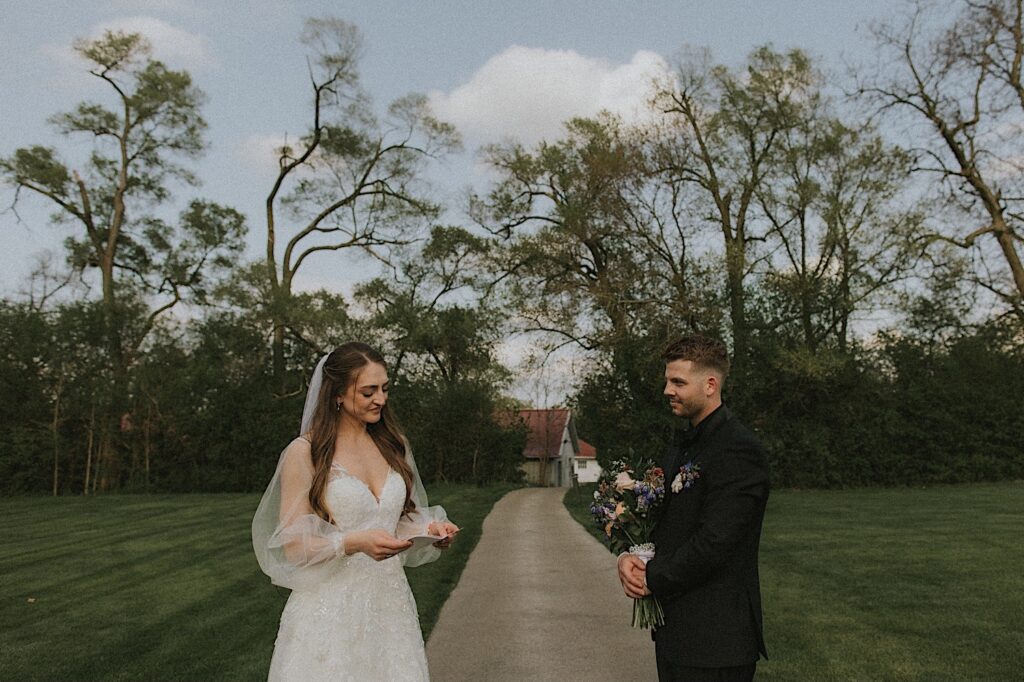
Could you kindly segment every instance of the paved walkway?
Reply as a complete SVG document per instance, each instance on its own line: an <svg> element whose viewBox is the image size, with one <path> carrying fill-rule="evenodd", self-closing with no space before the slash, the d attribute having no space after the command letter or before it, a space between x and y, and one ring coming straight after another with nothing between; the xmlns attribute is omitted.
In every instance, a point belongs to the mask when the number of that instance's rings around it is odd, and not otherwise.
<svg viewBox="0 0 1024 682"><path fill-rule="evenodd" d="M512 491L498 502L484 522L482 537L471 555L458 584L446 602L426 647L432 682L548 680L602 682L649 682L657 679L650 631L630 628L632 603L624 596L617 579L613 555L574 521L561 503L565 488L529 488Z"/></svg>

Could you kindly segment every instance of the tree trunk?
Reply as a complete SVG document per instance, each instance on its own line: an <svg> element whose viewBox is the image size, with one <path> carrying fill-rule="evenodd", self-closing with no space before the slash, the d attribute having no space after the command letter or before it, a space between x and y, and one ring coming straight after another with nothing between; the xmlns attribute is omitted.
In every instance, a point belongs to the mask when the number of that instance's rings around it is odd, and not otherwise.
<svg viewBox="0 0 1024 682"><path fill-rule="evenodd" d="M59 474L59 445L58 430L60 422L60 388L58 388L55 398L52 421L51 424L53 447L53 465L52 496L58 496Z"/></svg>
<svg viewBox="0 0 1024 682"><path fill-rule="evenodd" d="M810 289L811 284L805 276L801 276L801 292L800 296L801 302L801 322L804 339L804 344L806 348L812 351L816 350L816 340L813 326L811 296Z"/></svg>
<svg viewBox="0 0 1024 682"><path fill-rule="evenodd" d="M147 405L147 416L144 425L144 481L145 490L148 494L150 490L150 465L151 443L150 437L152 413L152 405Z"/></svg>
<svg viewBox="0 0 1024 682"><path fill-rule="evenodd" d="M278 390L281 395L286 394L285 358L284 347L284 333L285 329L284 324L278 315L275 315L273 322L272 354L273 358L273 373Z"/></svg>
<svg viewBox="0 0 1024 682"><path fill-rule="evenodd" d="M101 261L105 334L112 379L108 401L105 406L106 414L101 414L101 434L99 451L97 461L97 476L101 490L105 491L113 487L112 475L119 469L120 459L115 435L120 428L121 418L127 411L126 404L128 393L128 370L122 340L118 303L115 293L113 274L113 250L103 253ZM98 477L100 471L104 474Z"/></svg>
<svg viewBox="0 0 1024 682"><path fill-rule="evenodd" d="M851 268L850 261L850 245L845 239L843 243L842 258L843 264L842 268L840 290L840 299L837 312L841 317L837 327L838 345L841 352L845 355L847 351L849 321L853 305L851 299L850 272Z"/></svg>
<svg viewBox="0 0 1024 682"><path fill-rule="evenodd" d="M108 419L103 424L100 436L99 449L97 456L97 470L94 479L93 493L97 492L97 484L100 492L107 492L112 486L112 482L111 478L114 461L111 427Z"/></svg>
<svg viewBox="0 0 1024 682"><path fill-rule="evenodd" d="M279 395L285 395L290 391L287 382L285 352L285 332L287 324L286 316L291 304L291 276L288 271L288 267L285 263L281 282L277 284L275 268L275 281L271 283L274 299L272 351L273 359L273 372Z"/></svg>
<svg viewBox="0 0 1024 682"><path fill-rule="evenodd" d="M1024 267L1022 263L1012 236L1001 217L1000 218L997 227L996 237L1012 275L1020 302L1024 304ZM1022 310L1021 304L1017 303L1016 310Z"/></svg>
<svg viewBox="0 0 1024 682"><path fill-rule="evenodd" d="M730 315L733 331L733 364L737 369L742 366L747 355L749 342L745 308L745 285L744 281L745 269L745 245L740 237L726 240L726 264L727 286L730 308Z"/></svg>
<svg viewBox="0 0 1024 682"><path fill-rule="evenodd" d="M91 407L90 420L87 432L87 450L85 466L83 491L83 495L88 495L90 491L90 478L92 463L92 456L94 447L95 419L95 403Z"/></svg>

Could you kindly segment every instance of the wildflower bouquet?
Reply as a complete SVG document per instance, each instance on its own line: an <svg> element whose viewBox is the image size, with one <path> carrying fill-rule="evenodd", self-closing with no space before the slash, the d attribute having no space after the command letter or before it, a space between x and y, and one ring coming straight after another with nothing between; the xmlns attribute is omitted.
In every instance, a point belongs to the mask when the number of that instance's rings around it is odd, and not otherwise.
<svg viewBox="0 0 1024 682"><path fill-rule="evenodd" d="M609 548L616 554L626 551L641 558L645 563L655 556L655 547L651 538L657 519L657 512L665 497L664 470L647 462L638 478L634 478L635 468L623 461L615 461L607 468L599 480L590 511L598 526L602 528L609 541ZM633 627L644 628L657 627L664 624L664 614L661 606L653 594L634 601Z"/></svg>

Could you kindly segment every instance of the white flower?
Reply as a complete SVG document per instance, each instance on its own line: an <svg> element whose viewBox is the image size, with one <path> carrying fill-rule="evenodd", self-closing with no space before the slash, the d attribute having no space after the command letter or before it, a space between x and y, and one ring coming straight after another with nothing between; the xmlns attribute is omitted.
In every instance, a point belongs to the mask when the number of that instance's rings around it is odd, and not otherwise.
<svg viewBox="0 0 1024 682"><path fill-rule="evenodd" d="M676 476L673 481L671 485L671 491L674 493L679 493L683 488L682 472L680 471Z"/></svg>
<svg viewBox="0 0 1024 682"><path fill-rule="evenodd" d="M617 491L621 492L628 489L632 489L636 482L630 477L629 473L624 471L618 474L615 479L615 487Z"/></svg>

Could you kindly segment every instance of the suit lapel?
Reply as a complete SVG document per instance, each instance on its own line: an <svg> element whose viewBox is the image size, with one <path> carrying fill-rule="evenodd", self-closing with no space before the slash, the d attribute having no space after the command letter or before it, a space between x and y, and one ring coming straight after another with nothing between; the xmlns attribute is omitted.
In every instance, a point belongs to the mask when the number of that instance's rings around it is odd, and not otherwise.
<svg viewBox="0 0 1024 682"><path fill-rule="evenodd" d="M724 405L710 417L711 421L707 423L696 441L689 444L684 444L683 439L677 435L666 453L664 470L666 491L668 501L662 513L675 514L681 513L683 499L680 494L671 493L670 486L683 465L689 462L701 462L712 440L712 435L727 421L731 418L731 414Z"/></svg>
<svg viewBox="0 0 1024 682"><path fill-rule="evenodd" d="M726 406L722 405L709 419L696 441L684 447L679 440L674 444L675 456L666 470L666 478L671 470L671 478L667 479L671 481L682 466L687 463L700 461L707 450L708 445L712 442L714 433L733 416Z"/></svg>
<svg viewBox="0 0 1024 682"><path fill-rule="evenodd" d="M681 455L681 449L678 443L674 441L667 449L662 462L663 469L667 483L669 485L676 470L677 472L679 466L677 463Z"/></svg>

